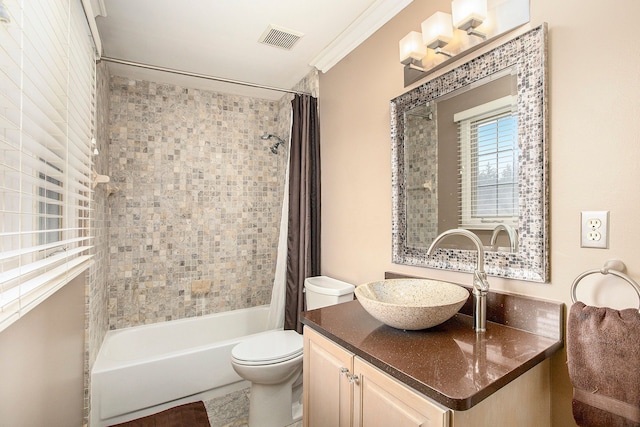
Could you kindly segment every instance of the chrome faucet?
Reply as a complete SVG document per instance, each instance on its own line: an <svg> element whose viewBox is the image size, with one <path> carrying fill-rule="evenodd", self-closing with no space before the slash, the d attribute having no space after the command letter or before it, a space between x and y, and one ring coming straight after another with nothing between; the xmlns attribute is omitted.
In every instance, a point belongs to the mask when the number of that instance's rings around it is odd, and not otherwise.
<svg viewBox="0 0 640 427"><path fill-rule="evenodd" d="M427 251L427 255L431 256L433 250L441 240L449 236L458 235L464 236L468 238L475 244L478 253L477 258L477 265L474 272L473 285L473 289L472 293L474 298L474 329L478 332L482 332L486 331L486 296L489 289L489 285L484 268L484 250L482 242L477 235L468 230L462 229L450 229L438 235L430 246Z"/></svg>
<svg viewBox="0 0 640 427"><path fill-rule="evenodd" d="M496 245L498 235L501 231L505 231L508 236L510 244L510 251L513 253L517 251L518 243L518 239L517 232L512 226L504 224L498 224L494 229L491 237L490 244L492 246Z"/></svg>

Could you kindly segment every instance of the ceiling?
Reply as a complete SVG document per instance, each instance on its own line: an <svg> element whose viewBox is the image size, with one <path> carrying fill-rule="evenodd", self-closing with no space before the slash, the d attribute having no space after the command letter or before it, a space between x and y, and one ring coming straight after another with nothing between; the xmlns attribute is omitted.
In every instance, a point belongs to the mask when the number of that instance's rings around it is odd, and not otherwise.
<svg viewBox="0 0 640 427"><path fill-rule="evenodd" d="M290 89L315 68L325 72L405 7L414 0L135 0L82 0L86 8L89 3L97 25L104 59L112 58L272 87ZM110 62L111 73L130 77L269 99L279 99L284 93L158 71ZM303 34L290 50L263 44L258 41L269 25Z"/></svg>

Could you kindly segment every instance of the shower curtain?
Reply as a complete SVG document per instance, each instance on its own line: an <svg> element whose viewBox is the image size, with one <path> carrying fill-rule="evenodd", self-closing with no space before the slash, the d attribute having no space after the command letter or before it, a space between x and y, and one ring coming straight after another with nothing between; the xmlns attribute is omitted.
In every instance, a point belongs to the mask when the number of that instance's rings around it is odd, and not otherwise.
<svg viewBox="0 0 640 427"><path fill-rule="evenodd" d="M285 298L286 278L287 256L288 215L289 201L289 163L290 155L291 137L289 137L286 149L287 156L283 200L282 206L279 237L277 249L277 255L275 272L271 298L270 309L268 319L268 329L282 329L284 325L285 311Z"/></svg>
<svg viewBox="0 0 640 427"><path fill-rule="evenodd" d="M304 310L304 302L303 287L305 278L320 275L320 164L319 131L317 108L317 99L308 95L295 95L292 101L292 116L291 135L289 139L288 160L285 183L276 268L268 324L270 328L292 329L302 334L302 325L300 321L300 312Z"/></svg>
<svg viewBox="0 0 640 427"><path fill-rule="evenodd" d="M320 275L320 140L317 107L317 99L309 95L295 95L292 104L293 113L289 170L289 199L286 296L284 329L295 329L298 333L302 333L302 325L300 321L300 314L304 309L304 300L303 287L305 278Z"/></svg>

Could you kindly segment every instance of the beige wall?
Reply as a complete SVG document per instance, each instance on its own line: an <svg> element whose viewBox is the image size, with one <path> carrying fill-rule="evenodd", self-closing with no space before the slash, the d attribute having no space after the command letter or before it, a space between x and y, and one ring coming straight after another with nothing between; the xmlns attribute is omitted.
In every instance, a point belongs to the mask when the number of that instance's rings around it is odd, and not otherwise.
<svg viewBox="0 0 640 427"><path fill-rule="evenodd" d="M0 334L0 422L0 426L23 427L43 426L58 427L81 426L83 421L83 372L84 318L85 305L84 294L84 274L75 279L50 297Z"/></svg>
<svg viewBox="0 0 640 427"><path fill-rule="evenodd" d="M640 1L623 0L612 3L572 0L531 0L531 28L548 21L549 39L550 176L551 279L549 285L490 278L492 288L570 303L569 289L574 278L585 270L600 267L607 259L618 258L624 261L631 276L640 280L640 251L637 239L640 234L640 221L636 220L640 211L640 145L638 139L640 132L640 47L632 20L640 11ZM470 275L392 264L391 259L391 186L389 101L409 89L402 88L402 67L398 60L398 42L408 31L420 29L420 22L437 10L448 10L450 1L417 0L320 78L320 97L323 179L322 198L323 232L322 273L357 284L380 278L388 270L470 283ZM610 210L610 250L580 249L579 234L581 210ZM565 363L566 355L562 353L553 358L553 426L572 426L570 385ZM623 285L604 280L609 285L610 305L636 304L636 297Z"/></svg>

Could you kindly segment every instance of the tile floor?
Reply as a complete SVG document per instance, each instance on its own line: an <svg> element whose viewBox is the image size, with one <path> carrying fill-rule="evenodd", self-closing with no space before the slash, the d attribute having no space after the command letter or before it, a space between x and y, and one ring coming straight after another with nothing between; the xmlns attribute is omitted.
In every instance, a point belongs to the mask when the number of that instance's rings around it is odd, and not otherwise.
<svg viewBox="0 0 640 427"><path fill-rule="evenodd" d="M207 410L211 427L248 427L249 401L249 393L250 389L247 388L224 396L204 402ZM288 426L282 427L302 427L302 420Z"/></svg>

